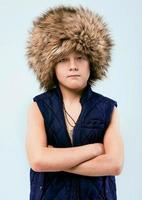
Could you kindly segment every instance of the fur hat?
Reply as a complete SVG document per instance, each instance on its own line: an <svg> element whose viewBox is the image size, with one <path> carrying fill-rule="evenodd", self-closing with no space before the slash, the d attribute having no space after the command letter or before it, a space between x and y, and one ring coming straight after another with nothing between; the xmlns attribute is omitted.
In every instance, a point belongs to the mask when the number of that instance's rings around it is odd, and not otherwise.
<svg viewBox="0 0 142 200"><path fill-rule="evenodd" d="M110 52L113 42L110 36L106 23L104 23L102 17L88 9L81 6L77 7L65 6L56 6L58 7L51 8L43 13L33 21L33 26L31 31L27 42L26 53L28 59L28 63L29 67L33 69L40 83L40 89L43 88L47 90L55 86L56 80L54 72L54 68L59 59L73 51L77 51L84 54L88 56L90 63L90 68L91 72L90 74L89 83L95 83L96 79L100 80L104 77L106 77L106 73L108 69L110 59Z"/></svg>

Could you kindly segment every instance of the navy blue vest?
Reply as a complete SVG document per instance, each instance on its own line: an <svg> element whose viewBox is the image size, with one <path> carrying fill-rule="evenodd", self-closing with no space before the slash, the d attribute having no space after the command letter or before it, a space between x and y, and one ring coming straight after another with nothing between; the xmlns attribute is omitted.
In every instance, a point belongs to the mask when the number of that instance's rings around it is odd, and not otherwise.
<svg viewBox="0 0 142 200"><path fill-rule="evenodd" d="M67 130L63 110L62 94L59 86L38 95L33 98L33 101L37 102L39 108L42 114L44 119L46 132L48 133L47 136L48 144L59 148L59 147L63 148L84 145L94 143L103 143L104 134L109 124L111 117L112 111L115 105L117 108L117 102L111 99L93 91L90 85L87 85L83 92L80 100L82 107L82 109L74 129L73 134L73 145ZM79 175L62 171L56 172L36 172L30 167L30 200L96 200L116 200L117 198L115 176L95 176L97 177Z"/></svg>

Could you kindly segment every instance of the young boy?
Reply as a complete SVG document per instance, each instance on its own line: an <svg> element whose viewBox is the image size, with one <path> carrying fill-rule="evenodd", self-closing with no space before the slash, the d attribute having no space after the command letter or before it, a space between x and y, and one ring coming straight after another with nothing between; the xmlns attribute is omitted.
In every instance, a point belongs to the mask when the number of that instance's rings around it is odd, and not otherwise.
<svg viewBox="0 0 142 200"><path fill-rule="evenodd" d="M40 83L40 88L44 88L46 91L34 97L28 111L28 126L26 142L26 146L27 154L30 166L30 200L72 200L100 200L104 199L117 200L117 193L115 179L115 175L119 175L122 171L124 155L123 142L120 134L117 103L116 101L93 91L90 86L95 85L97 80L101 80L105 76L108 69L110 58L110 50L113 45L106 25L100 16L83 7L60 6L48 10L35 20L28 43L27 52L29 67L33 69Z"/></svg>

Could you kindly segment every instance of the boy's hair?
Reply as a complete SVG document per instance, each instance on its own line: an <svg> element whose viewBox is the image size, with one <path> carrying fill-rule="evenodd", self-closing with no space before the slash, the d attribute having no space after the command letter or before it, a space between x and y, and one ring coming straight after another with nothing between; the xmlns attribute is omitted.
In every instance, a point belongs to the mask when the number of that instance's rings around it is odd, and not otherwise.
<svg viewBox="0 0 142 200"><path fill-rule="evenodd" d="M44 88L46 90L51 89L56 86L58 81L55 75L55 66L59 59L67 55L73 51L79 52L87 56L89 60L90 64L90 76L88 80L89 84L95 84L96 80L102 80L103 77L106 77L106 73L108 69L111 58L110 53L113 42L110 36L106 23L103 22L102 17L94 13L90 10L81 6L77 7L65 6L58 6L50 9L41 14L37 19L33 21L33 26L29 37L27 42L26 53L28 60L29 68L32 68L35 73L40 84L40 89Z"/></svg>

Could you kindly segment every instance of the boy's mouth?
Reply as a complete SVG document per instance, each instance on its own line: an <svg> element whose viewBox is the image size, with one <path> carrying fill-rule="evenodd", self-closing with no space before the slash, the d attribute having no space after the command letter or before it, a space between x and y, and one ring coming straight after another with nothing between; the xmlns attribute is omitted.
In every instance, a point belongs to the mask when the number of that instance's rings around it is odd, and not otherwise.
<svg viewBox="0 0 142 200"><path fill-rule="evenodd" d="M70 75L67 77L79 77L81 75L75 74L74 75Z"/></svg>

